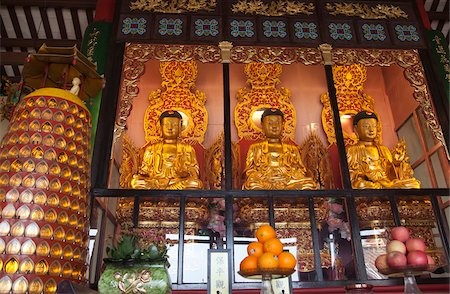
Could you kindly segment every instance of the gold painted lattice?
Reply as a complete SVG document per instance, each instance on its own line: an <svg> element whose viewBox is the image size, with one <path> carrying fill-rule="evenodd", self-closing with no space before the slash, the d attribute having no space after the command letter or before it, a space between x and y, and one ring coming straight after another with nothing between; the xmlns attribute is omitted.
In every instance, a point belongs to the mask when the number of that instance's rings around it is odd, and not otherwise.
<svg viewBox="0 0 450 294"><path fill-rule="evenodd" d="M159 117L161 113L167 110L177 110L183 115L183 131L180 135L183 141L194 143L203 143L208 121L208 115L205 107L206 97L204 93L198 90L192 91L195 87L195 82L198 75L198 70L196 62L192 61L180 62L173 61L169 62L161 62L160 67L160 71L162 78L162 86L164 90L159 89L150 93L149 98L150 103L145 113L144 122L145 136L146 142L156 143L160 138Z"/></svg>
<svg viewBox="0 0 450 294"><path fill-rule="evenodd" d="M284 114L284 137L294 140L294 136L296 121L296 115L295 110L290 100L291 94L290 90L286 88L277 89L276 85L280 83L280 77L282 70L282 66L278 64L268 64L253 62L246 65L244 71L247 77L247 82L251 87L250 89L246 88L239 89L237 96L238 102L235 109L235 123L238 131L238 135L240 139L256 140L263 139L263 135L261 131L260 124L261 110L268 108L279 108Z"/></svg>

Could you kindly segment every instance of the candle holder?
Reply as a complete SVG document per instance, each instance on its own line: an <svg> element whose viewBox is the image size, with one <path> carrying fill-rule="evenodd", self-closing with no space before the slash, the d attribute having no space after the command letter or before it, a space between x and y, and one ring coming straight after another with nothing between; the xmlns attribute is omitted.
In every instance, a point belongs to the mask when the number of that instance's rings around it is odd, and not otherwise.
<svg viewBox="0 0 450 294"><path fill-rule="evenodd" d="M262 269L264 270L248 271L239 271L238 273L243 277L248 279L261 280L261 289L260 294L274 294L272 284L272 280L287 277L296 271L293 269Z"/></svg>
<svg viewBox="0 0 450 294"><path fill-rule="evenodd" d="M422 293L419 288L416 281L415 277L420 275L430 273L436 270L439 267L435 265L427 265L417 266L409 265L404 267L392 269L388 269L379 271L386 275L393 278L404 278L404 294L420 294Z"/></svg>

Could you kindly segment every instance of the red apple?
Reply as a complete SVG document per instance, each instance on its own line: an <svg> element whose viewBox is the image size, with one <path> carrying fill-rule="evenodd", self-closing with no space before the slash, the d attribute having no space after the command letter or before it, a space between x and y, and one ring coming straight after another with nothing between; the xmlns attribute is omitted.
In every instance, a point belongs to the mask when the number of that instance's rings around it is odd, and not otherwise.
<svg viewBox="0 0 450 294"><path fill-rule="evenodd" d="M400 226L398 227L394 227L391 231L391 233L392 239L400 241L400 242L404 242L409 239L409 231L406 227Z"/></svg>
<svg viewBox="0 0 450 294"><path fill-rule="evenodd" d="M387 254L387 264L388 264L390 268L396 269L405 267L407 264L407 259L405 255L405 254L402 253L397 251L394 251Z"/></svg>
<svg viewBox="0 0 450 294"><path fill-rule="evenodd" d="M424 252L420 251L412 251L407 254L407 264L410 265L417 267L422 267L420 266L426 267L428 264L428 260L427 256Z"/></svg>
<svg viewBox="0 0 450 294"><path fill-rule="evenodd" d="M389 253L395 251L402 252L400 253L406 254L406 249L407 249L404 243L400 241L396 240L392 240L387 244L386 249L387 253Z"/></svg>
<svg viewBox="0 0 450 294"><path fill-rule="evenodd" d="M435 264L435 262L433 258L429 255L427 255L427 261L429 262L427 262L429 266L434 266Z"/></svg>
<svg viewBox="0 0 450 294"><path fill-rule="evenodd" d="M388 271L389 267L387 263L387 254L382 254L377 257L375 261L375 265L379 272L383 274L386 274Z"/></svg>
<svg viewBox="0 0 450 294"><path fill-rule="evenodd" d="M411 238L413 239L408 239L405 244L406 244L406 248L408 252L415 251L420 251L424 252L426 248L426 244L421 239L415 238Z"/></svg>

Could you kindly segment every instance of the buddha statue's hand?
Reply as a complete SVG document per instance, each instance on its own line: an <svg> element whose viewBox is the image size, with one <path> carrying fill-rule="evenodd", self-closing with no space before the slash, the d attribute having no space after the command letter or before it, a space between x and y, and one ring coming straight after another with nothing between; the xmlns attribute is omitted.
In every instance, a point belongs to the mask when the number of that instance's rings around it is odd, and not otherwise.
<svg viewBox="0 0 450 294"><path fill-rule="evenodd" d="M189 172L186 170L179 170L178 172L177 170L177 175L179 178L183 178L184 179L189 178L191 177Z"/></svg>
<svg viewBox="0 0 450 294"><path fill-rule="evenodd" d="M146 182L142 177L142 175L136 174L134 174L132 179L131 182L131 187L135 189L145 189L146 187Z"/></svg>
<svg viewBox="0 0 450 294"><path fill-rule="evenodd" d="M387 188L391 188L395 186L395 185L394 181L392 181L387 179L383 179L378 182L383 186L381 187Z"/></svg>

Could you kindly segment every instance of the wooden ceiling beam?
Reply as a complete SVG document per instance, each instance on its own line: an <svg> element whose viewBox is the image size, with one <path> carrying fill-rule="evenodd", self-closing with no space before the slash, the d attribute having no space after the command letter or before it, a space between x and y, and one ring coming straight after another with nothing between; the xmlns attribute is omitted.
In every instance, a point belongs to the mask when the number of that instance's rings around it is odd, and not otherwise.
<svg viewBox="0 0 450 294"><path fill-rule="evenodd" d="M70 40L48 39L18 39L6 38L1 40L1 46L6 48L17 47L35 48L36 49L40 48L45 42L47 46L52 47L71 47L75 45L80 49L81 47L81 40Z"/></svg>
<svg viewBox="0 0 450 294"><path fill-rule="evenodd" d="M1 66L8 65L23 65L26 61L26 59L29 53L25 52L0 52L0 64Z"/></svg>
<svg viewBox="0 0 450 294"><path fill-rule="evenodd" d="M50 7L57 8L55 7L64 8L94 8L95 10L97 0L2 0L1 3L2 6L20 6L29 7L34 6L46 8L46 7Z"/></svg>

